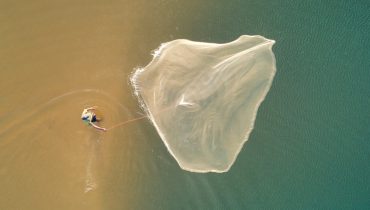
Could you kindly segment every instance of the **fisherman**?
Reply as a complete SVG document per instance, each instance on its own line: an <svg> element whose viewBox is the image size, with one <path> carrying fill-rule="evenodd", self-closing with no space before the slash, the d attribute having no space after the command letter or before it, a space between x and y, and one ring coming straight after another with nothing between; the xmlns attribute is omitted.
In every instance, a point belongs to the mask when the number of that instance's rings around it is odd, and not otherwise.
<svg viewBox="0 0 370 210"><path fill-rule="evenodd" d="M94 112L97 108L97 106L92 106L94 107L90 107L83 110L81 117L82 120L90 125L91 125L95 128L99 130L105 131L108 129L101 127L97 126L94 122L99 122L100 120L100 118L99 120Z"/></svg>

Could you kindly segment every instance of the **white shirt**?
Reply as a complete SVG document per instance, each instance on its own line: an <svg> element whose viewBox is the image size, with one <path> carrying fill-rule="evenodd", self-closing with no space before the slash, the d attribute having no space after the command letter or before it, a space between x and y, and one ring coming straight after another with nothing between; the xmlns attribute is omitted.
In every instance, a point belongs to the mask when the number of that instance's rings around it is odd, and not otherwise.
<svg viewBox="0 0 370 210"><path fill-rule="evenodd" d="M81 119L87 121L91 122L93 118L93 117L95 114L91 111L87 109L84 109L81 116Z"/></svg>

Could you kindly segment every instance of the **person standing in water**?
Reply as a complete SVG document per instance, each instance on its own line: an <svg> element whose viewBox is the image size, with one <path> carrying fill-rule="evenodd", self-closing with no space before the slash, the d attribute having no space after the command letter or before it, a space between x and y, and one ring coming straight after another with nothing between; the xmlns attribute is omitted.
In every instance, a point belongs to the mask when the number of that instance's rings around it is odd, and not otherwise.
<svg viewBox="0 0 370 210"><path fill-rule="evenodd" d="M96 111L97 106L92 106L94 107L90 107L83 110L81 117L82 120L90 125L91 125L95 128L99 130L106 131L107 131L107 129L102 127L97 126L94 122L96 122L100 121L100 118L99 120L94 112L95 109Z"/></svg>

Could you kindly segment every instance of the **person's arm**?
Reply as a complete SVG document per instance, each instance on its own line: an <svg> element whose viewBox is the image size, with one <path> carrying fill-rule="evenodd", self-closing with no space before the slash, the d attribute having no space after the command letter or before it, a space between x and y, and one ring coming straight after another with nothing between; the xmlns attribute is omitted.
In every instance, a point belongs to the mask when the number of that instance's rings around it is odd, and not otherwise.
<svg viewBox="0 0 370 210"><path fill-rule="evenodd" d="M91 122L89 123L95 128L99 130L106 131L107 131L107 129L102 127L100 127Z"/></svg>

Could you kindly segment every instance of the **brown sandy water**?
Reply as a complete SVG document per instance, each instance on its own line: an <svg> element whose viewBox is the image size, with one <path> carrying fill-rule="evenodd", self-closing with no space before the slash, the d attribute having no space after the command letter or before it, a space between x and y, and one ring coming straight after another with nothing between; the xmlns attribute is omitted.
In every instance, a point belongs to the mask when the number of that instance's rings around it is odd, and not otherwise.
<svg viewBox="0 0 370 210"><path fill-rule="evenodd" d="M0 1L0 8L0 140L0 209L124 209L133 208L129 203L138 198L130 193L130 188L136 188L137 170L132 169L137 164L134 160L138 158L140 151L136 148L134 142L140 140L140 126L147 123L145 119L137 124L133 123L104 133L87 126L81 122L80 117L83 107L98 105L104 118L100 125L110 127L117 123L137 117L139 109L129 87L128 76L136 65L137 60L131 62L130 51L136 47L135 29L143 12L139 4L123 2L104 3L99 1L61 1L54 3L47 1ZM150 57L149 51L143 48L148 56L141 61L146 62ZM108 197L111 192L122 196ZM114 174L118 174L119 179L118 184ZM135 8L137 12L129 12ZM115 189L121 192L115 193Z"/></svg>

